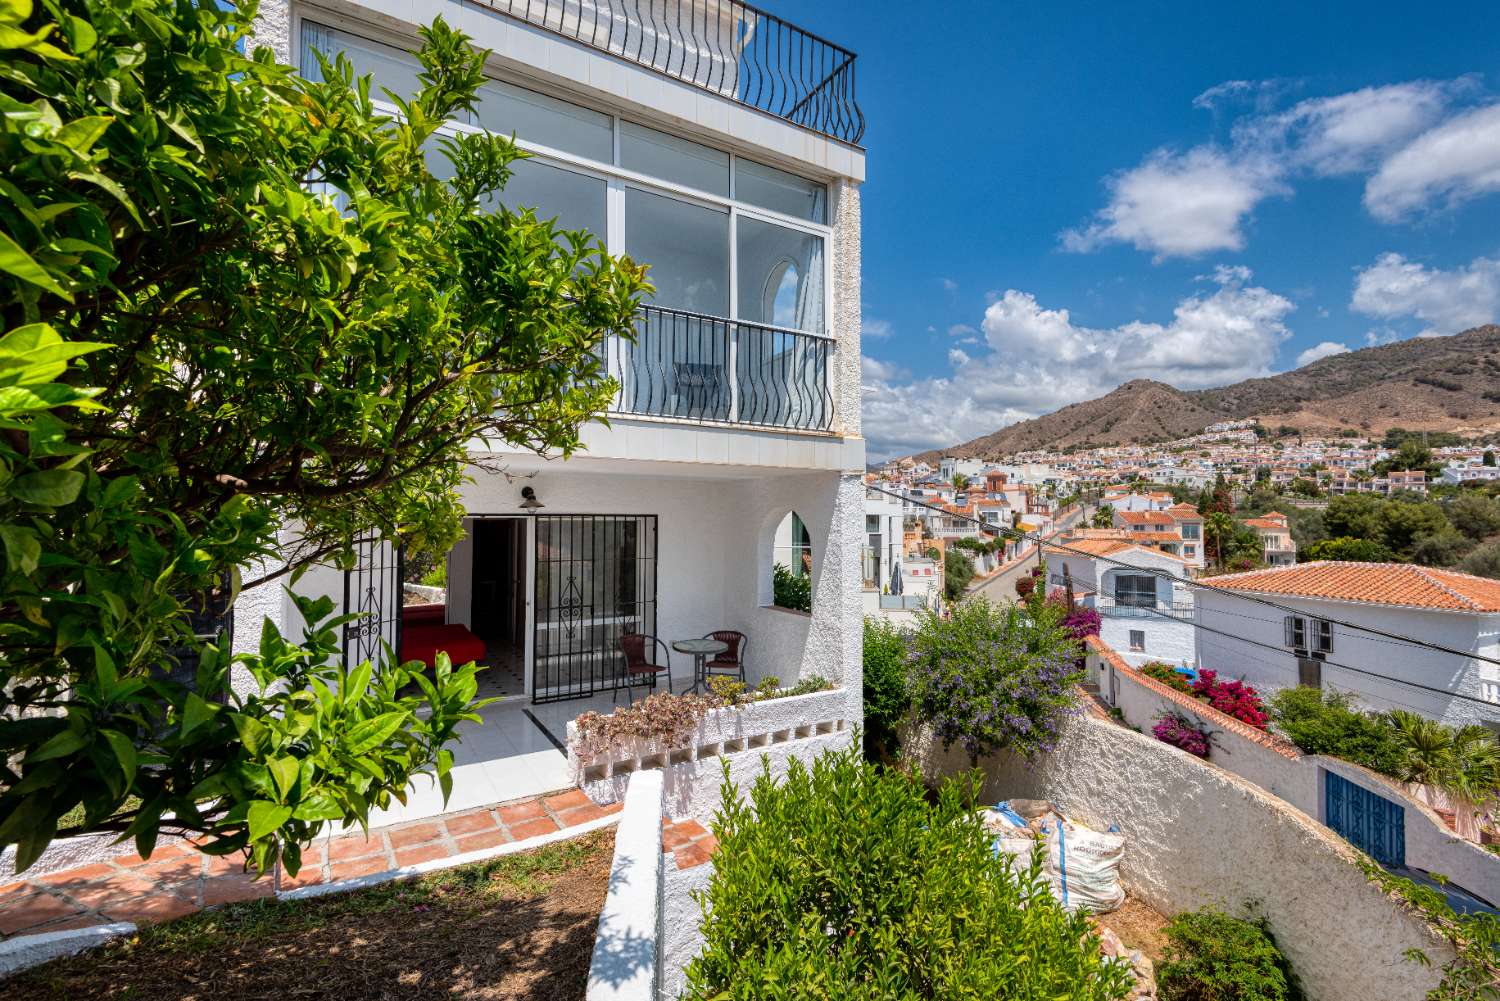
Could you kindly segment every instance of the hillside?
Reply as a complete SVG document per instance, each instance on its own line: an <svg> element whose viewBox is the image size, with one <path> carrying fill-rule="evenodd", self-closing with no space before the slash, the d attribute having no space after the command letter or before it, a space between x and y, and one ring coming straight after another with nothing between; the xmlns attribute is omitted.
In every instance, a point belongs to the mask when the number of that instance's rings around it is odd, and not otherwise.
<svg viewBox="0 0 1500 1001"><path fill-rule="evenodd" d="M944 455L990 459L1032 449L1088 448L1131 443L1147 444L1195 434L1218 420L1256 418L1269 426L1290 425L1309 433L1334 432L1347 427L1382 434L1388 427L1469 432L1500 430L1500 326L1488 325L1448 337L1413 339L1332 356L1293 371L1207 390L1185 391L1152 380L1134 380L1097 399L1074 404L955 446L916 456L929 461Z"/></svg>

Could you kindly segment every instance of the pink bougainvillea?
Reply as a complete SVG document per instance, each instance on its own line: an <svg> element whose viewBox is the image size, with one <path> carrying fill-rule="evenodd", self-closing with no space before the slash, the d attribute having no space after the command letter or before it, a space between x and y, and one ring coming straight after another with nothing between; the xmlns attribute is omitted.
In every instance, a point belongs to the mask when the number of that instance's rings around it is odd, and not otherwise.
<svg viewBox="0 0 1500 1001"><path fill-rule="evenodd" d="M1168 713L1159 718L1152 731L1157 739L1201 758L1207 758L1209 754L1209 738L1207 733L1194 727L1184 716L1174 713Z"/></svg>
<svg viewBox="0 0 1500 1001"><path fill-rule="evenodd" d="M1263 707L1262 701L1257 690L1239 680L1225 682L1218 680L1216 671L1208 669L1200 669L1191 687L1193 695L1221 712L1231 716L1248 725L1264 730L1268 728L1269 718Z"/></svg>

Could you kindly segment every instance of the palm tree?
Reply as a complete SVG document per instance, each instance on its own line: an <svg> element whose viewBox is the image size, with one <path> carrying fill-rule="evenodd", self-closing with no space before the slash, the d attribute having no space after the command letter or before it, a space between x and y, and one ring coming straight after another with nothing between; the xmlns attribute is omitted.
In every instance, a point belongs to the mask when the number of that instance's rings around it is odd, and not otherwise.
<svg viewBox="0 0 1500 1001"><path fill-rule="evenodd" d="M1091 517L1091 524L1096 528L1112 528L1115 511L1112 505L1106 504L1098 508Z"/></svg>
<svg viewBox="0 0 1500 1001"><path fill-rule="evenodd" d="M1452 736L1452 767L1445 790L1454 802L1456 832L1462 837L1475 842L1480 842L1480 816L1494 807L1500 796L1500 745L1486 728L1475 723L1458 729Z"/></svg>
<svg viewBox="0 0 1500 1001"><path fill-rule="evenodd" d="M1214 549L1215 562L1222 571L1227 561L1227 548L1235 533L1235 525L1230 515L1221 511L1210 513L1205 519L1204 528L1205 537Z"/></svg>
<svg viewBox="0 0 1500 1001"><path fill-rule="evenodd" d="M1406 710L1392 710L1387 716L1402 747L1401 771L1398 776L1420 800L1433 807L1446 807L1444 788L1448 785L1454 762L1453 731L1448 727Z"/></svg>

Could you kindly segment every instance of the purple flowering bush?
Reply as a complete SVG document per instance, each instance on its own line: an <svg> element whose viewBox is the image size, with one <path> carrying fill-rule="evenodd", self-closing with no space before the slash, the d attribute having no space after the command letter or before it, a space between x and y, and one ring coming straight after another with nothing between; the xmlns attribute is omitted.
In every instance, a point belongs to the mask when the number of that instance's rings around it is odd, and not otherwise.
<svg viewBox="0 0 1500 1001"><path fill-rule="evenodd" d="M1055 747L1063 717L1075 710L1075 687L1084 676L1077 664L1081 646L1062 623L1066 611L1046 602L1001 606L975 596L953 606L949 619L925 611L909 641L909 686L918 718L931 724L946 750L959 743L973 761L1000 749L1010 749L1030 759Z"/></svg>
<svg viewBox="0 0 1500 1001"><path fill-rule="evenodd" d="M1208 758L1210 745L1208 733L1196 728L1183 715L1176 713L1166 713L1159 718L1152 731L1157 739L1201 758Z"/></svg>
<svg viewBox="0 0 1500 1001"><path fill-rule="evenodd" d="M1081 642L1091 635L1096 636L1100 634L1102 626L1102 618L1096 609L1076 603L1072 609L1068 609L1066 595L1063 589L1056 588L1048 595L1047 602L1058 606L1063 610L1063 626L1073 637Z"/></svg>

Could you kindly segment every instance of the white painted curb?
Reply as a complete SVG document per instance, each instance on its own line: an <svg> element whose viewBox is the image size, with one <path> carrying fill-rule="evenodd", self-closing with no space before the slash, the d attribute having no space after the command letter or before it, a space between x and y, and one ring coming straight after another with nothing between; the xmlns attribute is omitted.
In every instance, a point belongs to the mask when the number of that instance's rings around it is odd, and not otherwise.
<svg viewBox="0 0 1500 1001"><path fill-rule="evenodd" d="M11 975L60 957L72 955L104 944L117 937L136 933L136 925L128 921L56 932L44 932L19 936L0 942L0 978Z"/></svg>
<svg viewBox="0 0 1500 1001"><path fill-rule="evenodd" d="M660 769L638 772L630 777L618 830L607 895L600 914L585 997L586 1001L655 1001L659 979L660 883L663 858L661 849L664 776Z"/></svg>
<svg viewBox="0 0 1500 1001"><path fill-rule="evenodd" d="M486 860L530 850L550 844L575 838L619 823L621 814L617 813L546 834L493 847L432 860L351 879L323 884L315 884L276 893L277 898L283 900L296 900L349 892Z"/></svg>

